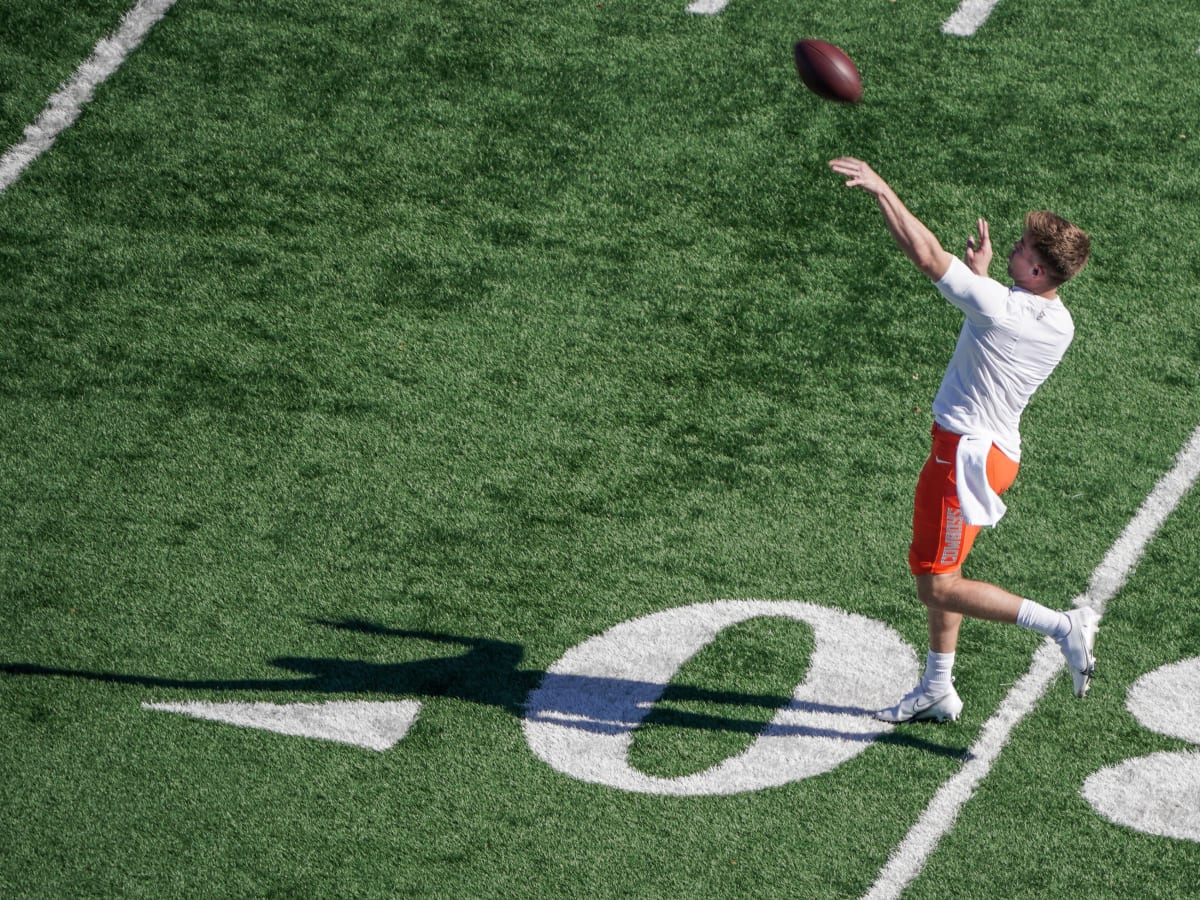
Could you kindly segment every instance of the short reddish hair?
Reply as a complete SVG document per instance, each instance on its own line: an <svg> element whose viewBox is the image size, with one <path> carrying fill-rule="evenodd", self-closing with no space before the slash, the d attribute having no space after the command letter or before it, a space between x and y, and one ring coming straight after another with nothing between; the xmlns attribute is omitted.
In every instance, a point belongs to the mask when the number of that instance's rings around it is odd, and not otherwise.
<svg viewBox="0 0 1200 900"><path fill-rule="evenodd" d="M1075 276L1084 266L1090 256L1090 238L1082 229L1050 211L1030 211L1025 218L1025 229L1035 250L1047 264L1056 283L1060 284Z"/></svg>

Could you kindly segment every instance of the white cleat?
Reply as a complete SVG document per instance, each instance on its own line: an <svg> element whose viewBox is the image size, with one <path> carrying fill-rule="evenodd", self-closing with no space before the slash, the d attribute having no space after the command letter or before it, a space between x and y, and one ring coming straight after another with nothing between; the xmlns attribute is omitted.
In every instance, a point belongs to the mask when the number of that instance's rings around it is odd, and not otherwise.
<svg viewBox="0 0 1200 900"><path fill-rule="evenodd" d="M1072 676L1075 696L1081 698L1087 694L1095 668L1095 660L1093 652L1101 616L1092 607L1081 607L1066 613L1072 625L1070 633L1058 642Z"/></svg>
<svg viewBox="0 0 1200 900"><path fill-rule="evenodd" d="M874 717L882 722L901 723L932 720L938 722L957 721L964 705L952 685L947 692L936 696L926 693L923 684L919 684L895 706L874 713Z"/></svg>

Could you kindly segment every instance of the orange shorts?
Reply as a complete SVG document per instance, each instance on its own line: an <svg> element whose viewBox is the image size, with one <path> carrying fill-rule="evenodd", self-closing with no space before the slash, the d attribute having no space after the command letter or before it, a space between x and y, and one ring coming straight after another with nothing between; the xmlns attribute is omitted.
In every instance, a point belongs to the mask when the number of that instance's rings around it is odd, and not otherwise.
<svg viewBox="0 0 1200 900"><path fill-rule="evenodd" d="M913 536L909 554L909 566L913 575L940 574L957 571L966 558L981 527L965 524L961 513L956 484L956 453L960 435L946 430L934 423L932 434L932 450L918 478L914 499ZM992 445L987 462L987 479L993 490L999 495L1004 493L1015 480L1020 465Z"/></svg>

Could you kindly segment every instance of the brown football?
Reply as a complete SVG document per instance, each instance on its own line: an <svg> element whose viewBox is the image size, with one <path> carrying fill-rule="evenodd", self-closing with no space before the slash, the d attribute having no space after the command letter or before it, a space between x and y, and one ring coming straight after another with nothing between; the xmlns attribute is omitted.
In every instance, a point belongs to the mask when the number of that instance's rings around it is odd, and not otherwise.
<svg viewBox="0 0 1200 900"><path fill-rule="evenodd" d="M855 65L848 55L836 45L820 40L806 39L797 42L794 48L795 64L800 78L811 91L825 99L845 103L856 103L861 100L863 93L862 81Z"/></svg>

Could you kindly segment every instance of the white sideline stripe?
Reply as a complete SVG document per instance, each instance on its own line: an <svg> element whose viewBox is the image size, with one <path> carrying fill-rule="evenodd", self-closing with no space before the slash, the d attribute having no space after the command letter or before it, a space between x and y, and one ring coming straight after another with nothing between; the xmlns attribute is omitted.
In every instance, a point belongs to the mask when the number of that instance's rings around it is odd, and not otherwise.
<svg viewBox="0 0 1200 900"><path fill-rule="evenodd" d="M972 35L986 22L999 0L962 0L957 10L943 24L943 34L968 37Z"/></svg>
<svg viewBox="0 0 1200 900"><path fill-rule="evenodd" d="M1048 637L1035 652L1029 671L1014 685L991 718L984 725L962 768L942 785L916 824L889 856L889 860L864 900L895 899L920 873L942 837L952 828L959 812L988 773L1018 723L1031 712L1065 663L1056 643ZM1074 606L1091 606L1103 615L1107 602L1119 592L1159 528L1200 477L1200 427L1196 428L1170 471L1163 476L1091 576L1088 591L1073 601Z"/></svg>
<svg viewBox="0 0 1200 900"><path fill-rule="evenodd" d="M0 192L4 191L18 179L25 168L51 147L59 134L75 122L83 106L91 100L95 89L121 66L128 55L139 46L149 31L174 4L177 0L139 0L125 15L116 31L96 44L91 54L77 69L72 78L50 97L45 108L35 122L24 129L24 139L8 149L0 160Z"/></svg>

